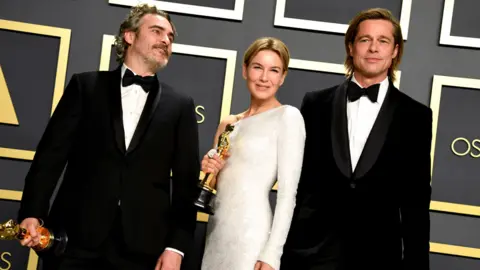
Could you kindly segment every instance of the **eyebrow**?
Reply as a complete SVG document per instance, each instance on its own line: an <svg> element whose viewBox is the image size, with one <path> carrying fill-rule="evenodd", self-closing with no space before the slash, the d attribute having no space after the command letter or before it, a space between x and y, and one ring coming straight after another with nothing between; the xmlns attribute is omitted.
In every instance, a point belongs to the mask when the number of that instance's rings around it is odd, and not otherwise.
<svg viewBox="0 0 480 270"><path fill-rule="evenodd" d="M261 63L256 62L252 62L252 65L256 64L257 65L264 66L260 64ZM282 67L275 66L271 67L274 68L282 69L280 68Z"/></svg>
<svg viewBox="0 0 480 270"><path fill-rule="evenodd" d="M357 40L358 39L361 39L366 37L367 38L373 38L372 36L367 34L367 35L358 36ZM387 40L391 41L391 38L383 35L382 36L381 34L380 39L389 39Z"/></svg>
<svg viewBox="0 0 480 270"><path fill-rule="evenodd" d="M159 25L153 25L148 28L150 29L158 29L164 31L166 31L166 28ZM168 34L169 37L173 40L174 40L174 34L171 30Z"/></svg>

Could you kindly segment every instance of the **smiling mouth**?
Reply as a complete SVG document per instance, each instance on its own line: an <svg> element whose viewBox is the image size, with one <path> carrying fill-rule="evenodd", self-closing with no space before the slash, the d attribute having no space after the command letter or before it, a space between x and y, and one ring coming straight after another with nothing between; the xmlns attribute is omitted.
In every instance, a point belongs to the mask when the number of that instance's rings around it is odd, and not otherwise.
<svg viewBox="0 0 480 270"><path fill-rule="evenodd" d="M366 61L371 63L375 63L381 61L381 59L377 58L365 58Z"/></svg>
<svg viewBox="0 0 480 270"><path fill-rule="evenodd" d="M256 88L259 90L268 90L269 87L267 86L256 85Z"/></svg>

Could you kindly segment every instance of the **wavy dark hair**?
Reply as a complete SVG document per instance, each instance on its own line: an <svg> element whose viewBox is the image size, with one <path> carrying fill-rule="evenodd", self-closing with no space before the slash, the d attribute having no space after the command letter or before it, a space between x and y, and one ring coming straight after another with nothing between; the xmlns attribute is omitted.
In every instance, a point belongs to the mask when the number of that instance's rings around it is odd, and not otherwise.
<svg viewBox="0 0 480 270"><path fill-rule="evenodd" d="M115 41L114 45L116 50L116 58L117 62L123 62L125 57L126 50L130 46L125 40L124 35L126 31L132 31L138 33L141 23L141 19L146 15L151 14L155 15L159 15L163 17L168 20L172 27L175 36L177 36L177 32L175 27L168 13L157 8L156 6L147 4L141 4L132 8L127 16L120 26L118 33L115 37Z"/></svg>

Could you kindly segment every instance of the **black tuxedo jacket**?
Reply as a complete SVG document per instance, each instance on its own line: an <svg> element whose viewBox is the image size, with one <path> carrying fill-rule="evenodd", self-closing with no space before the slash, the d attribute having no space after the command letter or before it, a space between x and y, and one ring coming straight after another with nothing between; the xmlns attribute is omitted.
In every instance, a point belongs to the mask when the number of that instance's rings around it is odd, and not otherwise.
<svg viewBox="0 0 480 270"><path fill-rule="evenodd" d="M196 222L196 211L193 203L200 169L197 126L193 100L175 91L166 84L159 83L159 89L150 92L137 127L128 149L125 149L121 99L121 68L112 71L82 73L73 75L55 111L37 148L36 153L25 183L18 220L30 217L44 218L48 227L65 229L69 237L69 246L96 248L103 242L111 231L113 224L119 200L121 201L122 224L127 248L135 252L158 255L168 246L185 252L192 241ZM49 213L49 201L59 178L67 163L64 178Z"/></svg>
<svg viewBox="0 0 480 270"><path fill-rule="evenodd" d="M350 157L346 110L346 93L349 79L341 85L327 89L309 93L305 96L301 109L305 122L307 134L302 172L297 197L297 204L282 260L282 270L300 269L304 270L409 269L424 270L429 269L429 208L431 192L430 179L430 158L432 119L431 110L402 93L391 83L375 123L367 140L356 169L352 171Z"/></svg>

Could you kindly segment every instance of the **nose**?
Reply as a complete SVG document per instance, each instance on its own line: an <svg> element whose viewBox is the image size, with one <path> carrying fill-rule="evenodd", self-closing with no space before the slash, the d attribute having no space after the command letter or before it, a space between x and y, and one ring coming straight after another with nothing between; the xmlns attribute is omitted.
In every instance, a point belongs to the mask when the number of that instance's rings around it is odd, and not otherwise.
<svg viewBox="0 0 480 270"><path fill-rule="evenodd" d="M377 41L373 41L370 43L369 50L371 52L377 52L378 48L378 46Z"/></svg>
<svg viewBox="0 0 480 270"><path fill-rule="evenodd" d="M378 48L378 46L377 41L372 41L371 43L370 41L370 46L368 48L369 51L372 52L377 52Z"/></svg>
<svg viewBox="0 0 480 270"><path fill-rule="evenodd" d="M165 35L161 35L161 39L160 37L162 43L166 45L169 45L171 43L170 39L166 33Z"/></svg>
<svg viewBox="0 0 480 270"><path fill-rule="evenodd" d="M260 81L265 82L267 82L268 81L267 76L267 71L265 70L264 69L260 77Z"/></svg>

